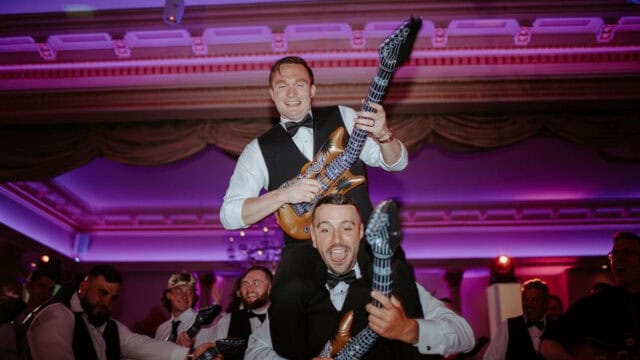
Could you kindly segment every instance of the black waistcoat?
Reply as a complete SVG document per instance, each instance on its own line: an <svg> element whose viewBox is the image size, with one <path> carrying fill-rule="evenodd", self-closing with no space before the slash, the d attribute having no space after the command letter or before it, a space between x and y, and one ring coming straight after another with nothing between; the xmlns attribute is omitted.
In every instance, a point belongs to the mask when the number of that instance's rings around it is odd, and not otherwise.
<svg viewBox="0 0 640 360"><path fill-rule="evenodd" d="M97 354L87 327L82 318L82 313L78 311L75 315L75 323L73 337L73 350L76 359L97 360ZM120 345L117 324L111 319L109 319L103 332L103 336L106 344L106 354L108 360L120 360Z"/></svg>
<svg viewBox="0 0 640 360"><path fill-rule="evenodd" d="M508 334L509 338L505 360L529 360L540 359L541 357L536 353L523 316L523 315L507 319L508 325Z"/></svg>
<svg viewBox="0 0 640 360"><path fill-rule="evenodd" d="M309 161L300 151L284 129L279 124L258 138L259 145L269 173L269 191L279 188L284 182L293 178L299 174L303 166ZM314 155L318 152L326 142L333 131L339 127L345 127L338 106L321 108L314 108L312 112L314 120ZM366 222L372 211L372 205L369 198L367 182L354 188L347 194L357 205L364 223ZM366 166L361 160L357 160L349 170L354 176L366 176ZM345 149L349 138L346 128L343 146ZM285 243L292 241L285 233Z"/></svg>
<svg viewBox="0 0 640 360"><path fill-rule="evenodd" d="M238 338L248 340L249 337L252 331L249 317L247 312L243 310L234 311L231 315L231 319L228 332L227 337L232 338ZM246 350L246 346L241 349L225 354L224 359L230 360L243 359Z"/></svg>

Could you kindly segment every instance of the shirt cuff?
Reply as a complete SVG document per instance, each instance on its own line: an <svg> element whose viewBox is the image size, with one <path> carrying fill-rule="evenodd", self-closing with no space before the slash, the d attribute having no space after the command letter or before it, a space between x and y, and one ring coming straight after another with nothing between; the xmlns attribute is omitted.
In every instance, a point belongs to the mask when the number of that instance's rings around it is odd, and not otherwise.
<svg viewBox="0 0 640 360"><path fill-rule="evenodd" d="M437 354L448 355L443 353L445 348L444 340L442 334L438 330L438 326L436 322L424 319L416 319L418 323L419 333L419 339L417 344L415 345L418 349L419 353L424 354Z"/></svg>
<svg viewBox="0 0 640 360"><path fill-rule="evenodd" d="M399 158L395 163L390 165L385 162L383 157L380 156L381 167L388 171L400 171L405 169L408 164L408 153L405 145L400 141L401 149L401 154Z"/></svg>
<svg viewBox="0 0 640 360"><path fill-rule="evenodd" d="M174 360L184 360L188 354L190 349L189 348L176 345L176 347L172 352L171 359Z"/></svg>
<svg viewBox="0 0 640 360"><path fill-rule="evenodd" d="M228 230L242 229L248 227L244 223L242 217L242 206L245 199L237 199L235 200L231 200L224 204L220 211L220 220L224 228Z"/></svg>

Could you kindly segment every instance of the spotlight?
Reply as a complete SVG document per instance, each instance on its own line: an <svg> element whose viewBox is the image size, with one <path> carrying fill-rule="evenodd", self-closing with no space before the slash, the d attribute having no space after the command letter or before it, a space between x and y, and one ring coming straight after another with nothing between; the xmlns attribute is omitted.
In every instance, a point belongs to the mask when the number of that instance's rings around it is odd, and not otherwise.
<svg viewBox="0 0 640 360"><path fill-rule="evenodd" d="M493 260L491 264L491 274L490 283L500 283L515 282L516 280L513 261L507 256L502 255Z"/></svg>
<svg viewBox="0 0 640 360"><path fill-rule="evenodd" d="M170 25L180 24L182 20L184 13L185 8L185 4L184 0L165 0L164 16L164 20L165 24Z"/></svg>

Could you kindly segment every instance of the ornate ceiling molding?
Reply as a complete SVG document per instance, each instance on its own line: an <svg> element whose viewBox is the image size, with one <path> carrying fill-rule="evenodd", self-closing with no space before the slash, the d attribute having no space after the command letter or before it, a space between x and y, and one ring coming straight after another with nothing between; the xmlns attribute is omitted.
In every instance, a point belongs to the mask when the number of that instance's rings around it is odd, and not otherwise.
<svg viewBox="0 0 640 360"><path fill-rule="evenodd" d="M546 228L576 226L591 226L632 225L640 222L640 204L637 200L605 199L598 200L536 201L497 203L406 205L400 211L404 232L419 233L459 227L471 228L476 227L504 228L533 227ZM147 209L100 212L94 211L63 189L50 182L14 182L0 185L1 192L8 194L28 208L36 208L38 212L81 233L100 232L130 232L151 231L174 232L185 234L192 232L209 232L217 235L229 233L222 226L219 219L219 209L168 209L151 211ZM259 234L264 223L261 223L247 230ZM271 218L271 225L276 225Z"/></svg>
<svg viewBox="0 0 640 360"><path fill-rule="evenodd" d="M0 118L0 124L23 124L96 121L134 121L176 119L225 119L272 116L272 108L264 83L271 63L281 56L294 54L306 57L315 69L320 90L316 99L317 106L338 101L348 105L358 105L377 65L376 45L393 29L388 26L412 14L423 17L424 25L409 63L399 69L386 102L397 113L491 111L530 111L529 102L541 109L558 102L578 102L580 106L623 107L637 106L640 62L640 8L623 1L527 1L478 3L465 1L439 2L408 1L401 4L379 1L327 2L190 7L182 25L169 28L160 22L161 9L144 9L72 14L41 14L0 16L0 101L7 105Z"/></svg>

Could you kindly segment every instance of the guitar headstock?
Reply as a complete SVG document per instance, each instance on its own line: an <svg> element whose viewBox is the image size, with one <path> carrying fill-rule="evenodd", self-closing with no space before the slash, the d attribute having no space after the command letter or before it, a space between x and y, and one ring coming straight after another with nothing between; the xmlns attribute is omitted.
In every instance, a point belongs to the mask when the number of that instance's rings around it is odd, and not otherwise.
<svg viewBox="0 0 640 360"><path fill-rule="evenodd" d="M391 72L392 71L407 60L413 48L414 43L422 24L422 19L413 16L401 24L393 33L389 35L379 47L380 64Z"/></svg>
<svg viewBox="0 0 640 360"><path fill-rule="evenodd" d="M198 312L197 316L199 319L202 325L207 325L211 323L221 312L222 309L220 305L216 304L217 305L213 305L203 308L199 309Z"/></svg>
<svg viewBox="0 0 640 360"><path fill-rule="evenodd" d="M398 216L397 206L395 202L391 200L385 200L375 207L367 226L365 233L367 241L376 255L391 256L395 251L399 245L401 239L400 222Z"/></svg>
<svg viewBox="0 0 640 360"><path fill-rule="evenodd" d="M190 337L195 336L200 329L201 326L211 324L216 317L221 313L222 309L220 305L216 304L210 306L199 309L197 313L196 318L193 325L186 331Z"/></svg>

